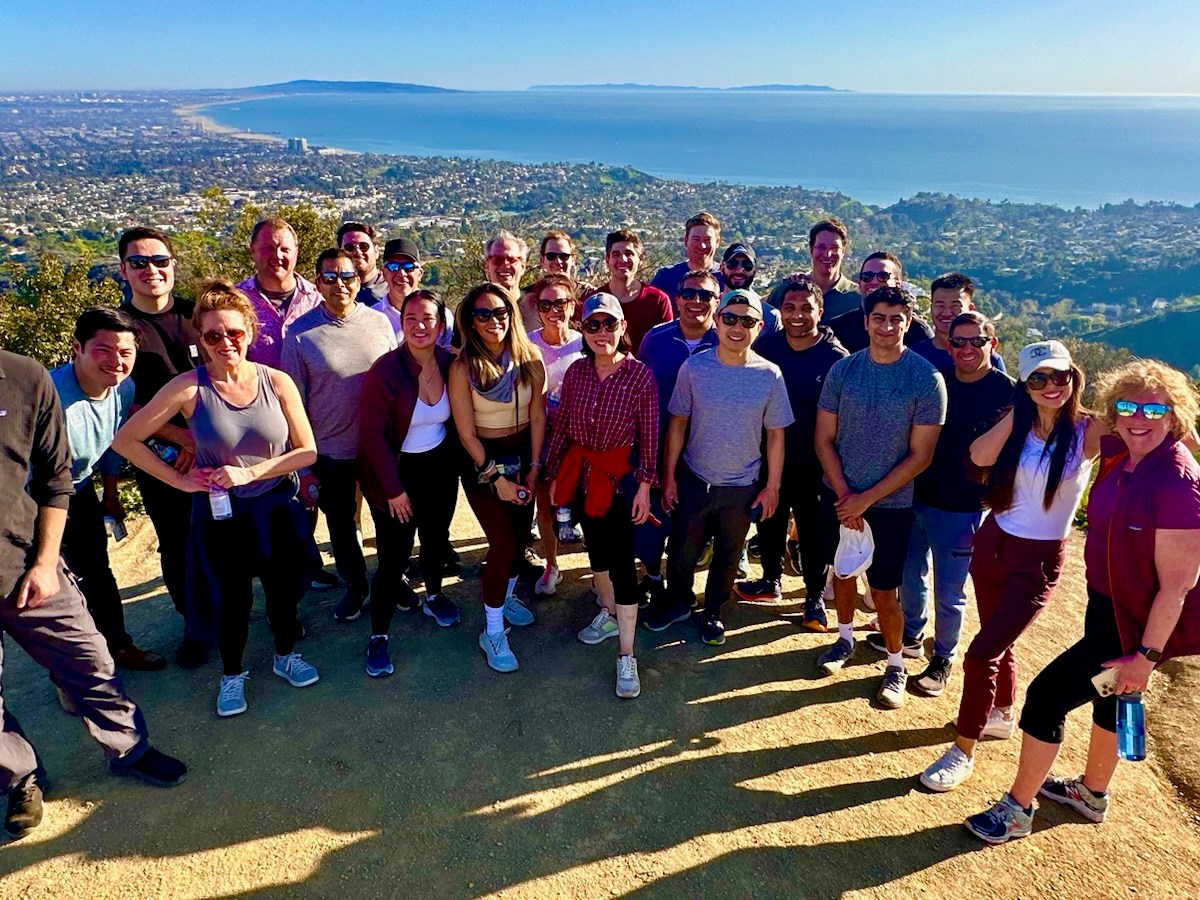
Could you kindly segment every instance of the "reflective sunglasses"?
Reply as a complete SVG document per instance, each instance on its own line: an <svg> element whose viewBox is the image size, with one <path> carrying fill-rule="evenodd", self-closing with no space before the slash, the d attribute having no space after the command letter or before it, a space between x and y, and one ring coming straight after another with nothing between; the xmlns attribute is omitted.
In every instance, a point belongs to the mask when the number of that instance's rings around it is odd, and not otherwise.
<svg viewBox="0 0 1200 900"><path fill-rule="evenodd" d="M383 263L383 268L387 271L393 273L400 271L410 272L418 268L418 264L411 261L402 261L391 260Z"/></svg>
<svg viewBox="0 0 1200 900"><path fill-rule="evenodd" d="M1159 403L1139 403L1128 400L1117 400L1114 404L1114 408L1118 416L1125 418L1134 416L1140 411L1146 420L1153 421L1162 419L1172 408L1169 404Z"/></svg>
<svg viewBox="0 0 1200 900"><path fill-rule="evenodd" d="M356 250L364 254L368 253L372 246L370 243L362 242L355 243L353 242L347 242L342 245L342 249L346 251L351 252Z"/></svg>
<svg viewBox="0 0 1200 900"><path fill-rule="evenodd" d="M472 310L472 315L475 321L479 323L485 323L490 321L494 318L498 322L503 323L509 318L509 310L505 307L499 307L497 308L476 308Z"/></svg>
<svg viewBox="0 0 1200 900"><path fill-rule="evenodd" d="M891 273L885 271L879 272L860 272L859 281L869 283L873 281L877 281L886 283L891 277Z"/></svg>
<svg viewBox="0 0 1200 900"><path fill-rule="evenodd" d="M592 335L598 334L602 329L611 334L616 333L620 326L620 320L610 316L602 317L592 317L586 320L582 323L582 327L585 332Z"/></svg>
<svg viewBox="0 0 1200 900"><path fill-rule="evenodd" d="M1034 372L1024 381L1029 389L1040 392L1046 388L1049 383L1057 387L1066 387L1073 382L1073 373L1069 370L1048 374L1040 372Z"/></svg>
<svg viewBox="0 0 1200 900"><path fill-rule="evenodd" d="M949 345L957 349L965 347L968 343L973 347L977 349L981 349L990 343L992 338L983 335L972 337L952 337L948 339Z"/></svg>
<svg viewBox="0 0 1200 900"><path fill-rule="evenodd" d="M566 263L572 258L573 254L568 252L546 252L543 255L546 260L553 262L559 262Z"/></svg>
<svg viewBox="0 0 1200 900"><path fill-rule="evenodd" d="M755 263L747 258L741 257L735 257L724 264L729 270L734 271L741 269L752 272L755 268Z"/></svg>
<svg viewBox="0 0 1200 900"><path fill-rule="evenodd" d="M537 302L538 311L546 313L555 310L562 312L574 301L567 299L556 299L552 300L540 299Z"/></svg>
<svg viewBox="0 0 1200 900"><path fill-rule="evenodd" d="M751 315L744 315L740 316L732 313L727 312L721 314L720 318L722 323L728 327L732 327L740 323L745 329L753 329L761 320Z"/></svg>
<svg viewBox="0 0 1200 900"><path fill-rule="evenodd" d="M686 302L702 301L708 303L716 299L718 295L714 292L708 290L696 288L681 288L678 293L679 299Z"/></svg>
<svg viewBox="0 0 1200 900"><path fill-rule="evenodd" d="M212 330L203 332L201 336L204 343L210 347L217 347L226 337L234 346L239 346L245 338L247 333L245 330L237 329L230 329L226 330Z"/></svg>
<svg viewBox="0 0 1200 900"><path fill-rule="evenodd" d="M332 272L327 271L318 273L318 280L325 285L334 285L339 279L344 283L350 283L358 278L357 272L351 271L346 271Z"/></svg>
<svg viewBox="0 0 1200 900"><path fill-rule="evenodd" d="M124 261L131 268L135 270L141 270L145 269L152 264L159 269L167 269L173 260L173 256L167 255L155 255L151 256L141 255L132 255L126 257Z"/></svg>

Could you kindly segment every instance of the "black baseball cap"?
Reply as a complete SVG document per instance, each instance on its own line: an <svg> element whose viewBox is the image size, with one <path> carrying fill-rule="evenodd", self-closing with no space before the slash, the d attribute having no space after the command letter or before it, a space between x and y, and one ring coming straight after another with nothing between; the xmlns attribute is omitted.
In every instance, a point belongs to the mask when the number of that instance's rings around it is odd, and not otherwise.
<svg viewBox="0 0 1200 900"><path fill-rule="evenodd" d="M417 264L421 261L420 252L415 242L407 238L398 238L387 241L384 248L383 258L385 261L397 256L405 256Z"/></svg>
<svg viewBox="0 0 1200 900"><path fill-rule="evenodd" d="M756 259L754 251L748 244L740 243L735 243L728 247L723 256L723 262L728 262L736 255L744 255L752 264L756 263Z"/></svg>

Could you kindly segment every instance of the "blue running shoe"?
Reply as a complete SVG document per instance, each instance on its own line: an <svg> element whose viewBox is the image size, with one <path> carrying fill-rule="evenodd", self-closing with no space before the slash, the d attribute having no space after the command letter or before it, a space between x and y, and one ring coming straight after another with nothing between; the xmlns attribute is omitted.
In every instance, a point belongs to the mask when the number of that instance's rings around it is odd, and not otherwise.
<svg viewBox="0 0 1200 900"><path fill-rule="evenodd" d="M990 810L968 817L964 823L967 829L978 838L990 844L1002 844L1009 840L1028 836L1032 830L1032 809L1028 813L1015 802L1007 792Z"/></svg>
<svg viewBox="0 0 1200 900"><path fill-rule="evenodd" d="M435 594L426 597L422 604L422 611L424 615L434 618L438 626L445 628L458 624L460 620L459 610L453 602L443 594Z"/></svg>
<svg viewBox="0 0 1200 900"><path fill-rule="evenodd" d="M305 687L317 682L319 678L317 671L312 665L304 661L298 653L293 652L284 656L274 655L273 673L284 679L294 687Z"/></svg>
<svg viewBox="0 0 1200 900"><path fill-rule="evenodd" d="M504 619L510 624L519 627L534 624L534 615L517 597L510 595L506 598L503 608Z"/></svg>
<svg viewBox="0 0 1200 900"><path fill-rule="evenodd" d="M219 689L217 704L217 712L219 716L226 717L237 715L245 712L248 707L245 699L244 684L249 675L248 671L237 675L227 675L222 677Z"/></svg>
<svg viewBox="0 0 1200 900"><path fill-rule="evenodd" d="M509 645L506 631L495 634L480 633L479 644L485 653L488 665L497 672L506 673L514 671L518 668L518 662Z"/></svg>
<svg viewBox="0 0 1200 900"><path fill-rule="evenodd" d="M389 649L389 637L385 635L371 635L369 638L366 657L366 673L374 679L395 673L394 668L390 660Z"/></svg>

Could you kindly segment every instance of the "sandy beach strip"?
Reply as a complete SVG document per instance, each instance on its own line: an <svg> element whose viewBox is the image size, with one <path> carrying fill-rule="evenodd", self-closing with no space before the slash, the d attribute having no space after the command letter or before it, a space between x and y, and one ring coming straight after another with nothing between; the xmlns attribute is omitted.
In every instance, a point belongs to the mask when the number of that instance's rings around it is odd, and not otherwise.
<svg viewBox="0 0 1200 900"><path fill-rule="evenodd" d="M265 94L263 97L244 98L175 107L174 112L181 120L190 125L203 127L210 134L228 136L252 141L276 144L286 144L286 139L276 135L263 134L235 128L218 122L203 113L211 107L244 102L249 99L268 99Z"/></svg>

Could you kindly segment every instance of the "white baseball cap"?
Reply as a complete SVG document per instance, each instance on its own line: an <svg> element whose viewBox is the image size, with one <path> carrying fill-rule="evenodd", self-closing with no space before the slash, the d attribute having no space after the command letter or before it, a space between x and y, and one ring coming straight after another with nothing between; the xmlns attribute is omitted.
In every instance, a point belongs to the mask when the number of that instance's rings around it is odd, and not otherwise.
<svg viewBox="0 0 1200 900"><path fill-rule="evenodd" d="M1049 340L1029 344L1020 351L1018 363L1019 380L1024 381L1038 369L1046 368L1056 371L1069 371L1072 365L1072 359L1069 351L1061 341Z"/></svg>
<svg viewBox="0 0 1200 900"><path fill-rule="evenodd" d="M844 525L840 525L840 536L833 563L834 573L839 579L851 579L863 574L869 569L873 561L874 543L870 526L864 519L862 532L852 529Z"/></svg>

